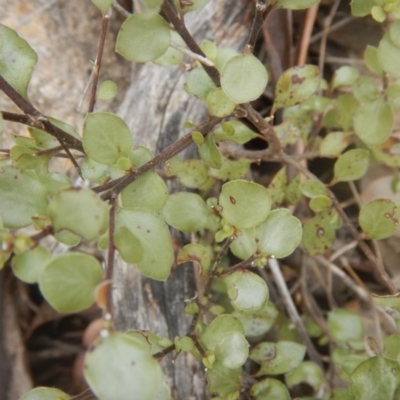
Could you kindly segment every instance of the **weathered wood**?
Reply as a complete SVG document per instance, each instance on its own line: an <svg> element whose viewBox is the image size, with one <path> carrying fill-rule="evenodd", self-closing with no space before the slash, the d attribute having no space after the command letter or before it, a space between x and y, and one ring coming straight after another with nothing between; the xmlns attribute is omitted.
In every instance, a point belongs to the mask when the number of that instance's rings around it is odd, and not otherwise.
<svg viewBox="0 0 400 400"><path fill-rule="evenodd" d="M180 68L170 67L165 69L149 63L144 65L134 65L132 73L132 79L119 112L127 122L135 136L135 144L147 146L156 154L187 132L181 127L184 121L198 123L204 119L207 114L203 104L186 93L183 89L186 73ZM192 319L184 314L185 301L193 297L196 289L194 272L191 265L174 266L170 278L165 282L158 282L142 276L135 266L116 260L113 294L115 326L121 330L133 329L150 330L158 335L172 339L185 334ZM187 15L185 20L190 31L198 42L208 39L215 41L218 46L233 47L241 51L247 39L251 22L249 3L217 1L211 0L203 9ZM173 398L185 400L207 398L205 391L206 384L202 365L190 356L181 353L173 364L171 356L167 357L163 364L172 389ZM183 236L173 235L178 247L182 245ZM177 183L169 185L171 191L178 190ZM187 149L186 155L195 153L195 147Z"/></svg>

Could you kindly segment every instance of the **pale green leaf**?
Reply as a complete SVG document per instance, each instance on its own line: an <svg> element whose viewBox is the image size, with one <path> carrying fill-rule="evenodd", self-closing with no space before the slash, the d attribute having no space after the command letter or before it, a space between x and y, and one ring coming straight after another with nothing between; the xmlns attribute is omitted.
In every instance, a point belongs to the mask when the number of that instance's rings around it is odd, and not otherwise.
<svg viewBox="0 0 400 400"><path fill-rule="evenodd" d="M266 220L256 228L256 240L259 251L265 255L277 258L284 258L291 254L297 247L300 243L302 236L302 229L300 221L296 217L292 216L289 210L285 209L276 209L269 213Z"/></svg>
<svg viewBox="0 0 400 400"><path fill-rule="evenodd" d="M85 120L84 128L82 138L84 148L88 156L93 160L99 163L108 165L115 164L119 158L128 156L131 150L132 144L132 135L126 123L121 118L114 114L102 112L88 114Z"/></svg>
<svg viewBox="0 0 400 400"><path fill-rule="evenodd" d="M189 93L197 97L202 100L206 101L208 93L216 87L212 80L205 71L202 67L198 67L188 72L187 80L184 86L185 90Z"/></svg>
<svg viewBox="0 0 400 400"><path fill-rule="evenodd" d="M92 2L101 12L104 15L112 4L113 2L113 0L92 0Z"/></svg>
<svg viewBox="0 0 400 400"><path fill-rule="evenodd" d="M51 253L46 249L42 247L36 247L32 249L14 256L11 263L13 271L16 277L17 277L24 282L29 283L35 283L37 282L42 271L47 264L51 259Z"/></svg>
<svg viewBox="0 0 400 400"><path fill-rule="evenodd" d="M175 65L181 65L183 61L183 53L180 51L170 46L165 53L155 60L153 62L158 65L163 67ZM184 48L186 45L180 35L175 31L171 31L171 42L172 42Z"/></svg>
<svg viewBox="0 0 400 400"><path fill-rule="evenodd" d="M82 311L92 305L95 299L95 290L97 286L103 279L103 272L98 260L90 255L81 253L71 252L52 259L44 268L39 278L39 283L40 291L52 307L61 313L70 313Z"/></svg>
<svg viewBox="0 0 400 400"><path fill-rule="evenodd" d="M364 337L365 329L363 321L361 315L349 310L340 308L332 311L328 313L328 328L333 340L339 343L349 344L349 342L362 341Z"/></svg>
<svg viewBox="0 0 400 400"><path fill-rule="evenodd" d="M184 186L190 188L198 188L204 184L209 178L208 173L208 169L204 162L195 158L190 160L185 160L180 168L176 172L176 174Z"/></svg>
<svg viewBox="0 0 400 400"><path fill-rule="evenodd" d="M208 93L206 100L206 105L208 110L211 115L223 118L230 115L234 110L237 104L229 98L224 92L221 88L215 88Z"/></svg>
<svg viewBox="0 0 400 400"><path fill-rule="evenodd" d="M208 383L208 391L211 393L215 393L219 395L221 399L229 399L227 398L238 399L241 387L241 376L242 368L231 369L226 367L220 362L216 362L211 368L207 368L206 372L206 376Z"/></svg>
<svg viewBox="0 0 400 400"><path fill-rule="evenodd" d="M292 371L285 376L287 385L291 388L302 383L306 383L310 386L316 391L321 387L324 382L324 373L318 364L310 361L303 362L297 367Z"/></svg>
<svg viewBox="0 0 400 400"><path fill-rule="evenodd" d="M158 399L162 400L170 398L168 392L160 365L152 356L150 352L150 345L132 335L115 332L109 332L107 336L98 340L90 350L86 354L84 364L84 376L91 389L98 398L102 400L130 399L134 393L135 399L146 400Z"/></svg>
<svg viewBox="0 0 400 400"><path fill-rule="evenodd" d="M358 17L363 17L367 15L371 12L371 10L374 5L374 0L352 0L351 3L351 11L353 16Z"/></svg>
<svg viewBox="0 0 400 400"><path fill-rule="evenodd" d="M343 66L341 67L335 71L333 78L332 85L333 88L337 88L343 86L348 86L353 84L358 78L360 74L358 70L356 68L349 66Z"/></svg>
<svg viewBox="0 0 400 400"><path fill-rule="evenodd" d="M370 146L376 146L386 141L389 137L392 131L394 124L394 114L392 108L385 100L381 98L371 102L361 105L357 110L354 116L354 128L358 137Z"/></svg>
<svg viewBox="0 0 400 400"><path fill-rule="evenodd" d="M169 25L165 19L159 15L154 13L139 14L135 13L125 20L120 29L117 37L116 46L116 51L128 60L141 63L149 61L154 61L165 53L170 45L171 37Z"/></svg>
<svg viewBox="0 0 400 400"><path fill-rule="evenodd" d="M343 182L356 180L361 178L365 174L369 164L369 151L362 149L353 149L355 150L350 150L340 156L336 162L334 166L334 182Z"/></svg>
<svg viewBox="0 0 400 400"><path fill-rule="evenodd" d="M386 33L379 43L378 50L378 59L381 66L383 70L387 73L392 74L395 78L400 78L400 69L397 67L400 63L400 47L396 46L391 39L388 32Z"/></svg>
<svg viewBox="0 0 400 400"><path fill-rule="evenodd" d="M243 54L232 58L225 64L221 74L221 86L226 95L235 103L246 103L257 99L262 95L266 87L268 80L268 74L266 69L262 63L257 58L251 54Z"/></svg>
<svg viewBox="0 0 400 400"><path fill-rule="evenodd" d="M250 228L256 226L266 219L271 207L271 200L267 190L264 187L253 182L242 180L236 180L223 184L219 199L219 205L221 208L221 215L232 225L240 229Z"/></svg>
<svg viewBox="0 0 400 400"><path fill-rule="evenodd" d="M310 65L293 67L287 70L279 77L275 90L275 99L273 107L273 111L285 107L287 107L302 103L318 90L320 83L320 76L318 67Z"/></svg>
<svg viewBox="0 0 400 400"><path fill-rule="evenodd" d="M276 399L283 400L290 400L290 395L288 390L283 383L276 379L269 378L259 382L252 386L251 393L255 400L272 400Z"/></svg>
<svg viewBox="0 0 400 400"><path fill-rule="evenodd" d="M37 62L37 56L35 52L24 39L23 39L12 29L4 25L0 24L0 74L19 94L25 98L27 98L27 90L33 70Z"/></svg>
<svg viewBox="0 0 400 400"><path fill-rule="evenodd" d="M160 211L163 207L168 197L168 189L163 179L159 177L159 175L152 171L149 171L138 178L124 189L121 194L121 198L123 207L141 207L156 212Z"/></svg>
<svg viewBox="0 0 400 400"><path fill-rule="evenodd" d="M304 224L303 229L302 244L306 251L311 255L322 254L326 251L331 248L334 242L335 238L335 230L327 217L322 213L312 218Z"/></svg>
<svg viewBox="0 0 400 400"><path fill-rule="evenodd" d="M115 246L119 252L122 258L125 262L134 264L140 262L143 257L143 248L141 244L140 239L135 236L126 226L120 226L115 229L114 238Z"/></svg>
<svg viewBox="0 0 400 400"><path fill-rule="evenodd" d="M31 390L23 395L19 400L70 400L71 398L70 396L60 390L54 388L42 387L38 387L36 388Z"/></svg>
<svg viewBox="0 0 400 400"><path fill-rule="evenodd" d="M285 341L281 341L277 343L265 342L260 343L251 350L249 358L262 365L256 376L267 375L277 375L289 372L298 366L304 359L306 349L305 346L294 342Z"/></svg>
<svg viewBox="0 0 400 400"><path fill-rule="evenodd" d="M268 299L269 293L268 288L264 280L260 277L252 272L245 270L240 270L223 276L222 279L225 283L227 287L227 293L233 306L240 311L246 313L254 313L260 310Z"/></svg>
<svg viewBox="0 0 400 400"><path fill-rule="evenodd" d="M384 239L393 235L397 229L398 223L398 213L396 204L391 199L376 199L363 206L359 215L359 222L362 229L368 239Z"/></svg>
<svg viewBox="0 0 400 400"><path fill-rule="evenodd" d="M211 262L211 258L209 253L206 248L201 245L197 243L191 243L184 246L179 253L177 257L177 263L178 265L189 261L198 264L200 268L202 276L206 276Z"/></svg>
<svg viewBox="0 0 400 400"><path fill-rule="evenodd" d="M389 25L388 30L388 31L390 38L395 45L400 48L400 21L395 21Z"/></svg>
<svg viewBox="0 0 400 400"><path fill-rule="evenodd" d="M320 1L318 0L278 0L274 2L273 1L274 7L275 8L282 8L296 10L304 9L309 8L318 3Z"/></svg>
<svg viewBox="0 0 400 400"><path fill-rule="evenodd" d="M101 83L98 90L97 97L100 100L110 100L116 97L118 90L116 84L112 81L108 80Z"/></svg>
<svg viewBox="0 0 400 400"><path fill-rule="evenodd" d="M152 212L141 208L123 209L117 213L117 227L124 226L131 231L132 235L139 239L141 247L143 251L143 255L140 260L136 263L138 267L144 275L161 281L166 280L169 275L174 258L171 237L168 228L162 219Z"/></svg>
<svg viewBox="0 0 400 400"><path fill-rule="evenodd" d="M214 130L213 135L216 141L230 141L234 142L238 144L243 144L259 136L240 121L228 121L224 122Z"/></svg>
<svg viewBox="0 0 400 400"><path fill-rule="evenodd" d="M45 215L47 206L47 194L45 186L39 181L35 174L28 172L21 171L14 167L0 167L0 215L5 228L18 229L32 224L32 217L39 215Z"/></svg>
<svg viewBox="0 0 400 400"><path fill-rule="evenodd" d="M89 189L83 188L71 188L60 192L51 200L48 209L48 213L55 231L67 230L78 235L83 237L88 240L93 240L97 238L106 231L108 224L108 205L100 199L94 192Z"/></svg>
<svg viewBox="0 0 400 400"><path fill-rule="evenodd" d="M239 332L232 332L225 335L224 339L219 342L215 349L216 360L221 362L224 366L230 369L235 369L241 367L246 361L248 357L249 353L249 345L243 334Z"/></svg>
<svg viewBox="0 0 400 400"><path fill-rule="evenodd" d="M345 132L339 131L335 131L337 132L332 132L327 135L322 141L320 145L320 152L321 156L332 157L338 157L343 151L351 142L351 134Z"/></svg>
<svg viewBox="0 0 400 400"><path fill-rule="evenodd" d="M210 134L208 134L203 143L198 147L199 156L209 167L219 169L222 165L222 157L217 146L216 147L214 136Z"/></svg>
<svg viewBox="0 0 400 400"><path fill-rule="evenodd" d="M383 357L373 357L361 363L351 374L351 380L350 391L355 399L371 400L382 399L397 399L400 388L400 364L393 360L387 359Z"/></svg>
<svg viewBox="0 0 400 400"><path fill-rule="evenodd" d="M109 172L110 174L109 165L101 164L95 161L88 157L85 157L80 165L82 174L84 178L94 183L102 184L109 180Z"/></svg>
<svg viewBox="0 0 400 400"><path fill-rule="evenodd" d="M210 224L210 220L213 216L213 212L199 195L192 193L181 192L179 193L175 193L169 196L162 211L162 215L168 224L184 232L195 232L207 228Z"/></svg>
<svg viewBox="0 0 400 400"><path fill-rule="evenodd" d="M364 55L364 60L365 64L370 71L379 77L383 77L384 72L383 71L378 58L377 48L372 46L368 45L365 50Z"/></svg>

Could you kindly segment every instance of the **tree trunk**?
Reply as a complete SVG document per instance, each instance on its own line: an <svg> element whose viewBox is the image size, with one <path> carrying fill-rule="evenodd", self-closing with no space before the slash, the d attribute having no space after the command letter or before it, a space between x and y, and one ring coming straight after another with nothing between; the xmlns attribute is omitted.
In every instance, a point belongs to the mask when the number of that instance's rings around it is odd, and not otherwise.
<svg viewBox="0 0 400 400"><path fill-rule="evenodd" d="M147 146L156 154L175 141L184 134L183 121L198 123L204 119L207 114L204 104L186 93L183 89L186 73L180 68L173 67L163 68L150 63L133 66L131 82L119 111L130 127L134 135L135 144ZM184 313L185 301L194 297L196 291L195 274L191 264L173 266L171 275L166 282L160 282L144 277L136 267L125 263L118 259L116 261L113 291L114 316L116 328L123 331L128 329L149 330L160 336L172 339L185 334L192 319ZM218 46L235 48L241 52L247 39L251 20L251 10L248 3L211 0L205 7L184 17L189 30L200 44L205 39L213 40ZM204 368L201 364L185 353L178 356L173 364L172 355L165 358L163 365L171 386L173 399L206 399L205 389ZM180 248L184 237L173 233L173 239ZM178 190L178 183L169 183L171 192ZM195 152L194 146L185 151L186 156Z"/></svg>

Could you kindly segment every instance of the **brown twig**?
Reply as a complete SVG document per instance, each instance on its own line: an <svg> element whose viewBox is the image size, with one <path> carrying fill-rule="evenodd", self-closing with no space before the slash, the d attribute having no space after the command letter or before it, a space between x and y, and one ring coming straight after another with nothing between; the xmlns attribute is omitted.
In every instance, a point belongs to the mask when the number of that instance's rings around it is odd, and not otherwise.
<svg viewBox="0 0 400 400"><path fill-rule="evenodd" d="M252 267L252 262L257 259L257 254L253 255L247 259L240 262L231 267L229 267L224 270L220 273L217 274L217 276L223 276L232 273L232 272L246 268Z"/></svg>
<svg viewBox="0 0 400 400"><path fill-rule="evenodd" d="M188 134L184 136L166 148L151 160L140 167L136 171L115 180L93 188L95 192L100 193L108 190L108 192L102 195L102 200L110 200L113 195L117 195L131 183L143 174L178 154L192 143L192 132L197 131L205 136L223 119L216 117L212 117L206 121L205 121L200 124Z"/></svg>
<svg viewBox="0 0 400 400"><path fill-rule="evenodd" d="M299 45L299 50L297 58L297 65L301 66L306 63L309 46L313 28L316 20L317 14L319 7L318 3L307 10L306 15L303 26L301 37L301 41Z"/></svg>
<svg viewBox="0 0 400 400"><path fill-rule="evenodd" d="M106 36L108 24L110 17L108 13L103 16L102 20L100 37L97 55L93 68L93 77L91 90L91 94L88 109L88 114L93 112L96 100L97 87L98 83L101 64L104 47Z"/></svg>

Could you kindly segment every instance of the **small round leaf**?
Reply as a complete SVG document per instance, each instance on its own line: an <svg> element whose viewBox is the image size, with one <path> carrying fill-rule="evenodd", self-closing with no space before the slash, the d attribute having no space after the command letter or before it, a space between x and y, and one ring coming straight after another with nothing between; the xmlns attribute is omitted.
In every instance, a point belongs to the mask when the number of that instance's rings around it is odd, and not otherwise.
<svg viewBox="0 0 400 400"><path fill-rule="evenodd" d="M36 388L31 390L23 395L19 400L70 400L71 398L70 396L60 390L54 388L42 387L38 387Z"/></svg>
<svg viewBox="0 0 400 400"><path fill-rule="evenodd" d="M264 280L260 277L252 272L245 270L240 270L224 276L223 279L228 289L227 293L234 307L239 310L246 313L253 313L260 310L268 299L269 293L268 288Z"/></svg>
<svg viewBox="0 0 400 400"><path fill-rule="evenodd" d="M110 100L117 96L117 92L118 90L116 84L112 81L108 80L103 82L102 82L99 87L97 97L101 100Z"/></svg>
<svg viewBox="0 0 400 400"><path fill-rule="evenodd" d="M40 275L39 282L40 289L44 297L54 309L61 313L71 313L81 311L89 307L95 300L95 291L96 287L101 281L103 277L103 273L100 265L97 259L92 256L87 254L70 252L70 253L61 255L55 258L48 263Z"/></svg>
<svg viewBox="0 0 400 400"><path fill-rule="evenodd" d="M114 114L102 112L88 114L86 118L82 138L83 146L88 156L93 160L99 163L109 165L114 164L122 157L128 157L132 146L132 135L127 125L121 118Z"/></svg>
<svg viewBox="0 0 400 400"><path fill-rule="evenodd" d="M165 380L160 365L152 356L150 350L150 345L134 336L117 332L109 332L108 337L99 340L86 354L84 365L84 375L91 389L97 397L103 400L128 399L132 398L132 393L136 399L148 400L153 399L159 399L166 400L165 391L169 391L165 386Z"/></svg>
<svg viewBox="0 0 400 400"><path fill-rule="evenodd" d="M167 50L170 44L171 38L170 29L166 20L158 14L152 13L139 14L135 13L125 20L120 29L116 43L116 51L128 60L141 63L155 60L164 54Z"/></svg>
<svg viewBox="0 0 400 400"><path fill-rule="evenodd" d="M47 264L51 259L51 253L46 249L42 247L35 247L35 248L14 256L12 260L12 268L14 273L18 278L24 282L29 283L35 283L37 282L42 271Z"/></svg>
<svg viewBox="0 0 400 400"><path fill-rule="evenodd" d="M48 213L53 225L55 231L67 230L83 237L89 240L93 240L97 238L106 231L108 224L108 206L90 189L83 188L81 189L69 189L59 192L51 201L48 208Z"/></svg>
<svg viewBox="0 0 400 400"><path fill-rule="evenodd" d="M361 209L359 217L359 222L361 227L368 239L384 239L392 236L395 232L398 225L397 206L392 200L386 199L377 199L370 202Z"/></svg>
<svg viewBox="0 0 400 400"><path fill-rule="evenodd" d="M261 96L265 89L268 81L268 74L266 69L262 63L257 58L251 54L242 54L234 57L227 61L223 68L221 75L221 86L226 95L235 103L245 103L255 100Z"/></svg>
<svg viewBox="0 0 400 400"><path fill-rule="evenodd" d="M350 150L340 156L336 162L334 166L334 182L345 182L359 179L365 174L369 164L369 151L362 149L353 149L355 150Z"/></svg>
<svg viewBox="0 0 400 400"><path fill-rule="evenodd" d="M253 227L264 221L270 211L271 205L271 200L267 190L264 187L253 182L242 180L236 180L223 184L219 199L219 204L221 208L221 214L229 223L237 228L242 229Z"/></svg>
<svg viewBox="0 0 400 400"><path fill-rule="evenodd" d="M362 341L364 337L365 327L361 316L354 312L344 309L336 309L328 313L328 328L333 340L339 343L347 343L354 341Z"/></svg>

